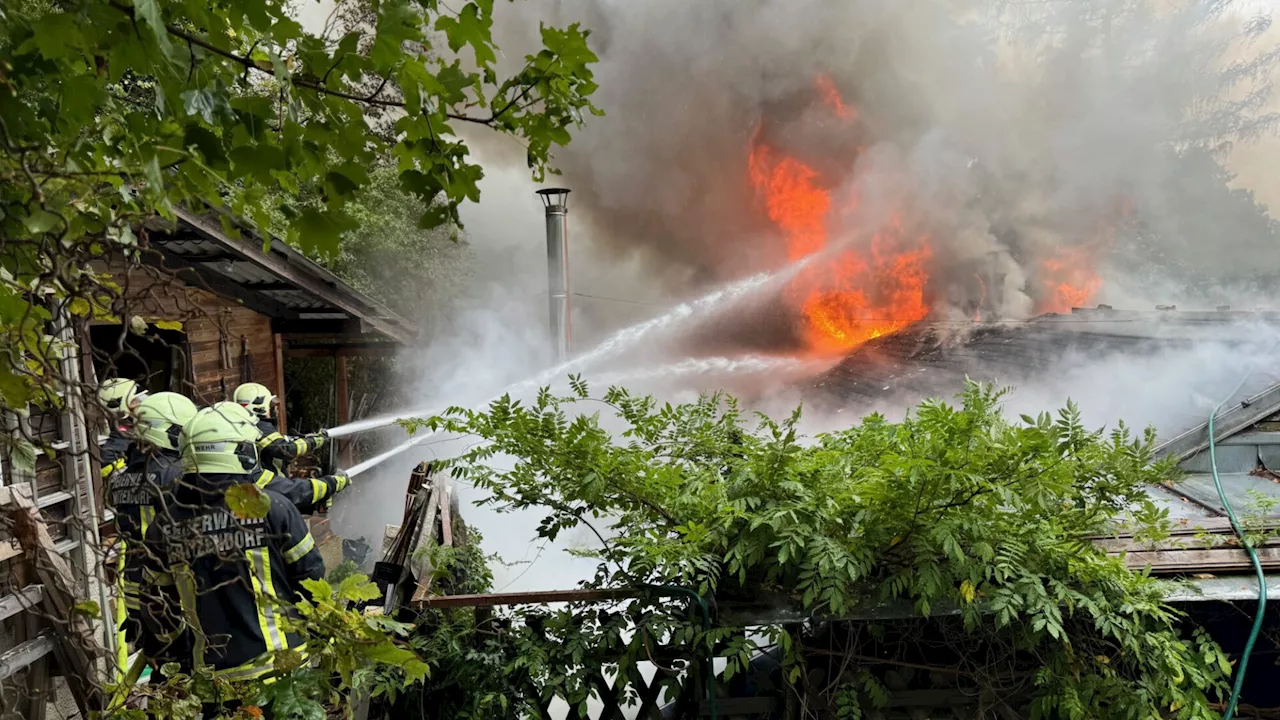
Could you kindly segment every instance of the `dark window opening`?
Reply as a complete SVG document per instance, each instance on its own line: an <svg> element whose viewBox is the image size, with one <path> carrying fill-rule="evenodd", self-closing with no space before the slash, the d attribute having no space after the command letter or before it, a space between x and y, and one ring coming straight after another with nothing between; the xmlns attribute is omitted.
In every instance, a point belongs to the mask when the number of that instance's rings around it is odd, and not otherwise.
<svg viewBox="0 0 1280 720"><path fill-rule="evenodd" d="M120 325L98 325L90 328L94 370L99 381L114 377L131 378L150 393L169 391L190 395L191 387L186 334L180 331L159 329L153 325L149 325L145 335L136 335Z"/></svg>

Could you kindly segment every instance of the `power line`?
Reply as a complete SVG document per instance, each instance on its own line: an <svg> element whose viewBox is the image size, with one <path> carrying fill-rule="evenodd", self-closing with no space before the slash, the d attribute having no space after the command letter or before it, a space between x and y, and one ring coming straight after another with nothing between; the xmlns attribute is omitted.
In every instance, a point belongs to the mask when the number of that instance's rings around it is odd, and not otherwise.
<svg viewBox="0 0 1280 720"><path fill-rule="evenodd" d="M614 302L644 306L659 307L666 307L666 304L632 300L617 298L580 293L571 293L573 296Z"/></svg>

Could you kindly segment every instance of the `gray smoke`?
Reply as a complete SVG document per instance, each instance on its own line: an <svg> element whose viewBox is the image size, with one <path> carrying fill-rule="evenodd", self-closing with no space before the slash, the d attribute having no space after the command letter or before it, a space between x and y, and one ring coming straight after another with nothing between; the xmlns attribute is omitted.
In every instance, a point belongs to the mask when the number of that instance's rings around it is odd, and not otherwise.
<svg viewBox="0 0 1280 720"><path fill-rule="evenodd" d="M513 64L523 56L540 22L585 24L599 55L597 101L608 116L592 120L556 158L578 209L589 214L594 248L638 262L655 282L697 286L776 266L784 259L783 244L748 182L748 155L756 133L774 149L810 165L834 200L828 224L832 239L866 249L867 239L892 212L913 233L930 237L929 290L936 315L965 317L989 291L1004 317L1024 317L1044 307L1056 278L1044 265L1068 247L1105 280L1094 301L1183 302L1204 298L1202 277L1238 270L1241 259L1276 239L1261 209L1231 196L1215 156L1275 128L1277 118L1266 110L1277 50L1260 40L1270 23L1234 0L1081 0L1070 2L739 0L553 0L514 6L498 20L497 35ZM856 119L840 119L814 84L819 76L829 78ZM999 288L974 281L977 271L989 272Z"/></svg>

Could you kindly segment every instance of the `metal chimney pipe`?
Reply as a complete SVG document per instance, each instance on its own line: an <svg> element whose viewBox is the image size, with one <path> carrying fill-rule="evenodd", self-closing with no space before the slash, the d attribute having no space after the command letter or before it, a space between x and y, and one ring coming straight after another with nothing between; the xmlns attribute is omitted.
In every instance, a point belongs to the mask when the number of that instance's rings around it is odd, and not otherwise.
<svg viewBox="0 0 1280 720"><path fill-rule="evenodd" d="M549 316L551 337L557 361L567 360L571 350L570 298L567 220L567 196L571 190L560 188L550 188L537 191L545 207L548 269Z"/></svg>

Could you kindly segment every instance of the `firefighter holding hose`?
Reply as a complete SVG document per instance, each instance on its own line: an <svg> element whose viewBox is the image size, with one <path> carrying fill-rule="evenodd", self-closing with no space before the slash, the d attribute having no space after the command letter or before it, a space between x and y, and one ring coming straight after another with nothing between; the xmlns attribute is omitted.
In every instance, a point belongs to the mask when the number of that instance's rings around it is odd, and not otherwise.
<svg viewBox="0 0 1280 720"><path fill-rule="evenodd" d="M201 411L184 427L179 441L185 474L172 493L173 502L165 515L149 526L146 541L150 575L167 600L163 611L145 614L145 638L164 658L178 662L187 672L195 667L210 666L218 676L228 680L272 679L275 659L279 650L305 651L304 639L289 629L288 619L296 619L295 602L305 595L302 581L323 579L325 565L299 509L269 486L258 495L243 490L261 475L258 446L259 433L252 419L215 406ZM205 706L205 717L216 715L230 698Z"/></svg>
<svg viewBox="0 0 1280 720"><path fill-rule="evenodd" d="M304 514L313 514L335 495L350 484L349 476L341 470L337 473L316 478L296 478L288 476L283 469L262 466L254 481L259 488L273 490L292 502ZM274 430L274 425L255 414L241 402L220 402L211 407L227 415L253 424L259 433L256 443L261 457L265 458L268 451L281 445L286 439ZM278 439L274 440L261 433L264 421ZM291 458L281 463L286 467ZM305 439L290 442L302 443ZM275 454L275 458L280 458L281 454ZM262 385L255 386L264 389Z"/></svg>
<svg viewBox="0 0 1280 720"><path fill-rule="evenodd" d="M261 435L258 444L264 467L280 475L285 475L290 462L298 457L312 454L324 446L329 438L324 431L296 438L287 437L280 433L274 419L273 410L280 400L266 387L258 383L244 383L235 388L233 400L251 412L256 420L257 427Z"/></svg>

